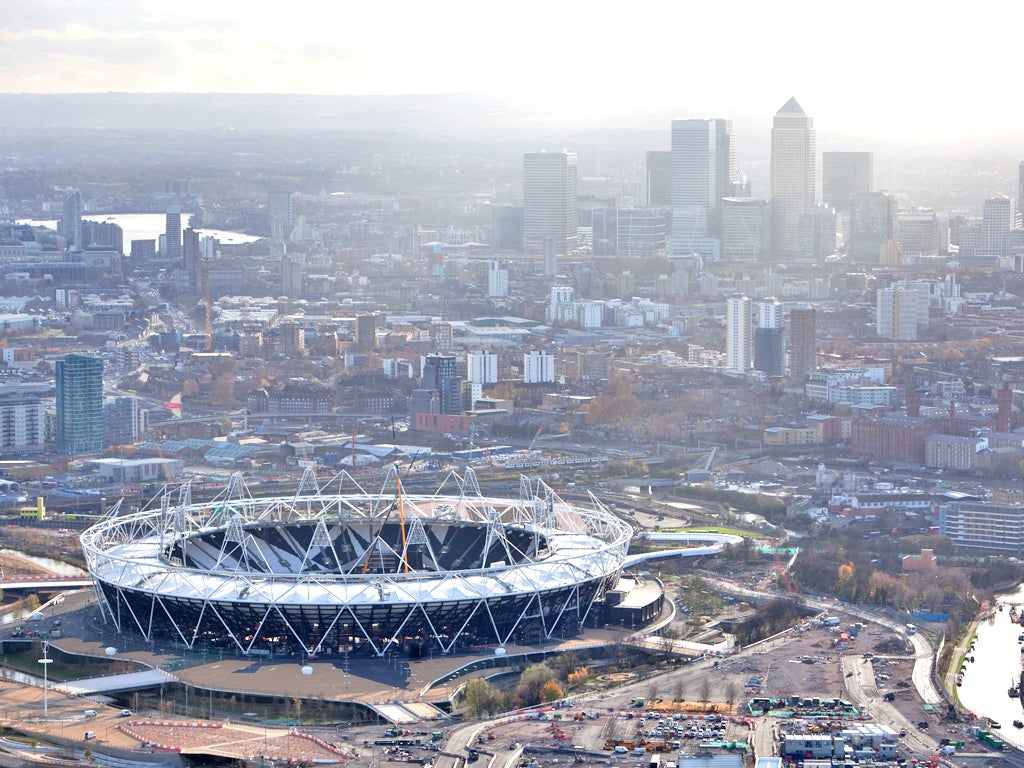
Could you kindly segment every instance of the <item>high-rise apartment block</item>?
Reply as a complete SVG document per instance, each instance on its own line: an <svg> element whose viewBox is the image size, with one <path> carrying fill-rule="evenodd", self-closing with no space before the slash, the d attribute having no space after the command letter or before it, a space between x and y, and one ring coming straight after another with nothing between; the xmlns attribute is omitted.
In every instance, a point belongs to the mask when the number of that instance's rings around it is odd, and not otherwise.
<svg viewBox="0 0 1024 768"><path fill-rule="evenodd" d="M816 316L815 309L807 304L799 304L791 309L789 316L788 338L789 354L789 374L792 379L802 381L812 372L816 369Z"/></svg>
<svg viewBox="0 0 1024 768"><path fill-rule="evenodd" d="M980 235L979 256L984 257L999 257L1007 254L1007 237L1016 224L1017 219L1016 200L1007 196L1002 195L989 198L984 201Z"/></svg>
<svg viewBox="0 0 1024 768"><path fill-rule="evenodd" d="M736 295L727 299L726 316L726 359L725 366L727 370L745 372L752 366L753 328L751 306L751 301L748 297Z"/></svg>
<svg viewBox="0 0 1024 768"><path fill-rule="evenodd" d="M530 255L568 254L577 248L577 203L578 193L577 158L575 152L532 152L524 154L523 193L523 238L525 251Z"/></svg>
<svg viewBox="0 0 1024 768"><path fill-rule="evenodd" d="M834 151L822 153L822 180L823 202L836 210L839 214L847 214L851 211L852 199L855 194L864 194L873 191L873 152L854 152Z"/></svg>
<svg viewBox="0 0 1024 768"><path fill-rule="evenodd" d="M165 229L164 252L163 257L168 260L177 261L182 259L183 255L183 248L181 218L181 208L176 206L167 208L165 222Z"/></svg>
<svg viewBox="0 0 1024 768"><path fill-rule="evenodd" d="M103 405L104 431L104 444L117 446L132 445L139 441L144 429L146 412L140 409L138 399L134 397L122 396L107 399Z"/></svg>
<svg viewBox="0 0 1024 768"><path fill-rule="evenodd" d="M532 350L524 354L523 377L524 384L551 383L555 382L555 356L543 350Z"/></svg>
<svg viewBox="0 0 1024 768"><path fill-rule="evenodd" d="M44 406L40 399L33 396L7 394L0 396L0 453L39 451L44 448Z"/></svg>
<svg viewBox="0 0 1024 768"><path fill-rule="evenodd" d="M770 377L780 377L785 375L785 332L783 326L783 316L782 305L775 297L770 297L756 304L757 326L754 331L753 344L753 368Z"/></svg>
<svg viewBox="0 0 1024 768"><path fill-rule="evenodd" d="M495 298L505 297L509 295L509 271L501 267L500 262L495 260L488 263L487 280L487 293L488 297Z"/></svg>
<svg viewBox="0 0 1024 768"><path fill-rule="evenodd" d="M70 455L74 455L102 450L104 445L103 392L103 360L81 355L69 354L56 362L56 439L58 450Z"/></svg>
<svg viewBox="0 0 1024 768"><path fill-rule="evenodd" d="M454 338L452 326L449 322L436 322L430 324L429 331L429 338L433 349L439 352L446 353L450 352L454 346Z"/></svg>
<svg viewBox="0 0 1024 768"><path fill-rule="evenodd" d="M139 239L137 240L131 240L130 251L130 256L133 266L149 264L156 259L156 239Z"/></svg>
<svg viewBox="0 0 1024 768"><path fill-rule="evenodd" d="M929 313L931 286L927 281L902 281L877 290L876 303L876 329L879 337L896 340L917 340L919 332L929 326Z"/></svg>
<svg viewBox="0 0 1024 768"><path fill-rule="evenodd" d="M272 240L283 240L287 238L290 232L294 217L292 194L286 191L269 191L267 198L267 229Z"/></svg>
<svg viewBox="0 0 1024 768"><path fill-rule="evenodd" d="M67 196L62 207L61 233L65 240L66 246L69 250L81 250L84 246L82 235L82 225L83 205L80 191L76 189Z"/></svg>
<svg viewBox="0 0 1024 768"><path fill-rule="evenodd" d="M376 334L377 330L378 316L373 314L361 314L356 316L355 321L355 344L357 352L366 353L371 352L376 346Z"/></svg>
<svg viewBox="0 0 1024 768"><path fill-rule="evenodd" d="M720 253L720 211L722 198L731 196L736 178L735 145L731 121L720 119L689 119L672 121L672 170L672 231L669 248L671 255L698 253L717 257Z"/></svg>
<svg viewBox="0 0 1024 768"><path fill-rule="evenodd" d="M457 361L455 355L446 355L432 354L424 358L422 367L421 388L425 390L432 390L437 392L438 413L445 414L458 414L462 412L462 383L464 379L457 374Z"/></svg>
<svg viewBox="0 0 1024 768"><path fill-rule="evenodd" d="M815 132L812 118L806 115L795 98L791 98L775 115L772 129L770 170L773 252L775 257L785 259L798 255L800 218L804 211L815 203Z"/></svg>
<svg viewBox="0 0 1024 768"><path fill-rule="evenodd" d="M467 367L466 381L482 384L493 384L498 382L498 356L492 352L487 350L475 350L468 353L466 357Z"/></svg>

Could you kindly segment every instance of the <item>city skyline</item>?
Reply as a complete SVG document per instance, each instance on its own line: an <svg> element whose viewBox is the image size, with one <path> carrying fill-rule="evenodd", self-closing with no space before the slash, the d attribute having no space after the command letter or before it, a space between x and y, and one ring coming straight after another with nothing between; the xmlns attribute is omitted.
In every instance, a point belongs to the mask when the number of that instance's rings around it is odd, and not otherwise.
<svg viewBox="0 0 1024 768"><path fill-rule="evenodd" d="M978 78L969 63L975 50L990 69L1015 69L1013 25L991 25L983 13L958 17L955 31L919 2L885 7L883 18L868 8L856 14L831 14L819 4L794 3L786 10L795 18L818 21L817 33L777 24L777 9L748 1L726 7L664 9L617 14L613 25L604 16L529 2L502 17L502 35L480 34L493 25L492 9L464 2L449 2L443 10L406 2L330 9L301 0L285 13L263 13L236 2L202 4L187 0L171 8L151 2L129 4L116 0L68 11L60 3L18 1L0 26L7 91L14 93L285 93L376 95L472 93L497 97L537 118L581 124L648 125L672 118L720 116L742 121L768 121L780 102L794 94L822 128L865 139L900 138L907 143L953 143L1012 136L1023 111L995 78ZM932 56L923 70L918 47L907 43L939 40L955 32L958 56ZM884 62L852 55L836 56L837 43L870 39L872 48L887 50ZM917 72L912 103L902 88L857 88L873 80L885 83L892 72ZM654 72L699 72L682 91L668 95ZM692 36L681 50L675 37L684 13L687 26L721 30L722 34ZM600 77L580 77L583 60L592 55L610 58ZM544 56L523 55L524 43ZM565 44L566 31L580 44ZM729 55L718 49L728 39Z"/></svg>

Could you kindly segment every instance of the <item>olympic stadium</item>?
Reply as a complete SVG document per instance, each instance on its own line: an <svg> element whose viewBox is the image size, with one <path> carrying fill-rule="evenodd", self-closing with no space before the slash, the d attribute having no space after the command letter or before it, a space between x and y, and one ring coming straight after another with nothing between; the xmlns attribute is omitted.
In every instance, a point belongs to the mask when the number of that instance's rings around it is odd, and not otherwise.
<svg viewBox="0 0 1024 768"><path fill-rule="evenodd" d="M392 468L378 491L368 492L344 471L320 487L308 465L296 492L288 496L252 496L240 473L211 502L193 502L190 484L163 491L140 511L122 512L119 505L82 535L81 543L105 619L120 632L131 632L149 640L178 642L189 648L222 647L245 654L290 653L383 655L396 652L418 655L429 649L449 653L476 646L530 643L579 633L595 605L616 584L633 531L590 493L588 503L569 504L542 481L521 477L517 498L484 497L472 471L450 474L430 493L405 493L397 472Z"/></svg>

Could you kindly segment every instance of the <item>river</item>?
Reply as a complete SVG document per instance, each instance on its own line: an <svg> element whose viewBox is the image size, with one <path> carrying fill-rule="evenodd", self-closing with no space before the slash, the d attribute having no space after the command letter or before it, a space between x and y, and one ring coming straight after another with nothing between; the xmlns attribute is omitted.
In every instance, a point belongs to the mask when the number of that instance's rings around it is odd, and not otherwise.
<svg viewBox="0 0 1024 768"><path fill-rule="evenodd" d="M62 576L76 576L85 575L86 572L74 565L61 561L46 557L33 556L13 549L1 549L0 553L12 556L36 564L49 573Z"/></svg>
<svg viewBox="0 0 1024 768"><path fill-rule="evenodd" d="M122 228L125 252L130 251L131 240L151 239L156 240L165 232L166 217L164 213L135 213L123 214L90 213L82 215L83 220L114 223ZM255 242L261 238L247 234L217 229L198 229L200 236L211 236L217 238L223 244L239 244ZM56 230L57 220L18 220L18 223L45 227ZM188 214L182 213L182 229L187 227Z"/></svg>
<svg viewBox="0 0 1024 768"><path fill-rule="evenodd" d="M1002 727L997 733L1005 742L1024 749L1024 730L1013 727L1013 720L1024 720L1024 709L1019 698L1009 698L1007 690L1011 683L1016 684L1019 680L1023 656L1018 638L1024 628L1011 622L1008 608L979 623L974 651L967 654L976 660L967 664L959 694L960 702L969 710L999 722ZM998 596L1001 603L1018 604L1024 610L1024 585L1014 592Z"/></svg>

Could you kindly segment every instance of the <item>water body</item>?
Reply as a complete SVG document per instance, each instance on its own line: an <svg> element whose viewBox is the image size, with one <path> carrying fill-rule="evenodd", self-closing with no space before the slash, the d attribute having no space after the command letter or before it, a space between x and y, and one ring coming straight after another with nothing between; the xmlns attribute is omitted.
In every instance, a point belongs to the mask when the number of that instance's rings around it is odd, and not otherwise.
<svg viewBox="0 0 1024 768"><path fill-rule="evenodd" d="M959 694L960 700L966 708L978 715L988 717L1000 723L1002 728L994 732L1005 742L1024 749L1024 729L1013 728L1013 720L1024 720L1024 710L1020 698L1009 698L1007 689L1018 682L1024 658L1018 638L1024 631L1024 627L1011 622L1008 609L998 611L989 619L982 621L978 628L974 652L967 653L976 660L967 664ZM1024 610L1024 585L1014 592L998 596L1001 602L1016 604Z"/></svg>
<svg viewBox="0 0 1024 768"><path fill-rule="evenodd" d="M89 213L83 215L83 220L88 220L101 222L108 221L121 227L124 233L124 244L125 252L130 252L130 240L158 239L165 232L166 218L165 213L137 213L123 214ZM216 229L199 229L200 237L210 236L217 238L222 244L241 244L254 242L262 238L242 233ZM19 220L18 223L45 227L56 230L57 220ZM187 228L188 214L182 212L182 229Z"/></svg>
<svg viewBox="0 0 1024 768"><path fill-rule="evenodd" d="M32 556L16 550L8 549L1 549L0 553L13 556L35 564L55 575L68 576L83 576L87 573L76 566L60 561L51 558Z"/></svg>

